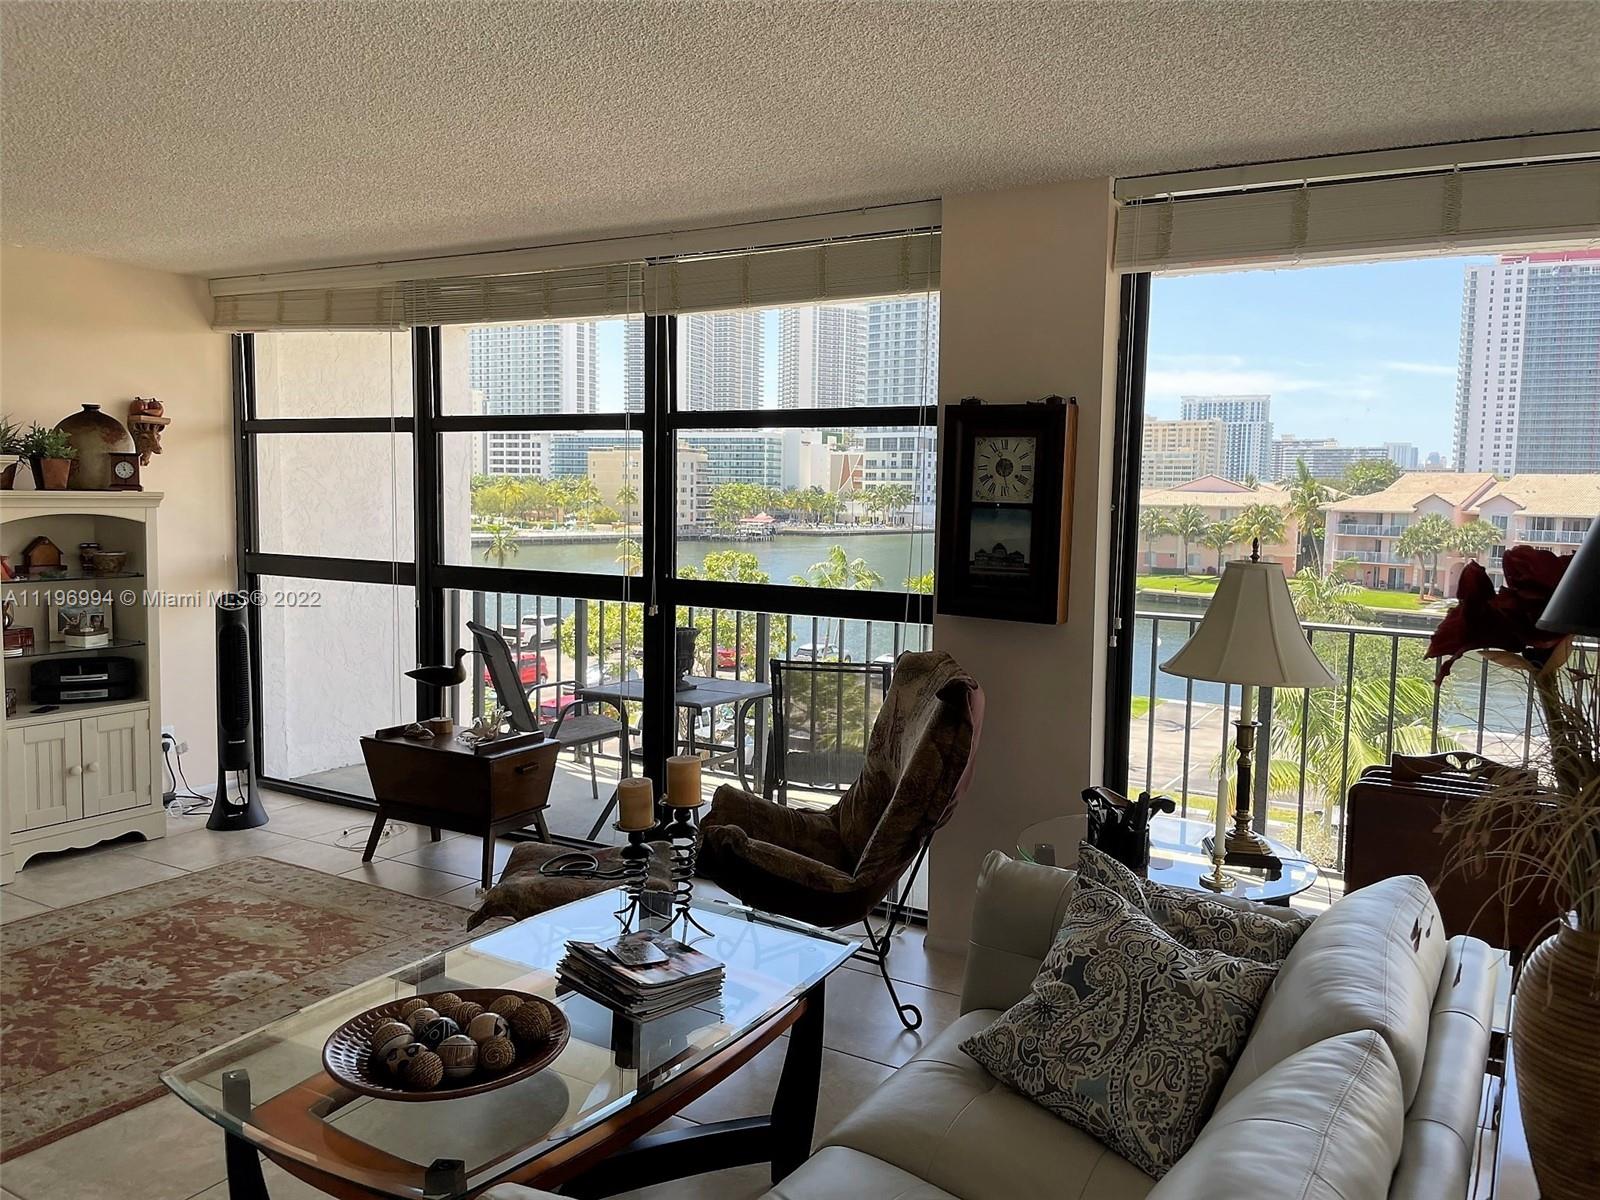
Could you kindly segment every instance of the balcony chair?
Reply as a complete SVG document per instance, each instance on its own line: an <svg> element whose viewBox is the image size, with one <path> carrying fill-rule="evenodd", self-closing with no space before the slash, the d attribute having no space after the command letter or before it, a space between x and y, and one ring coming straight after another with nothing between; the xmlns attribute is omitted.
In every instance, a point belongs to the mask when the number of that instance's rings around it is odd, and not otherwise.
<svg viewBox="0 0 1600 1200"><path fill-rule="evenodd" d="M843 794L863 772L871 726L887 696L894 668L888 663L859 664L773 659L769 663L773 718L769 733L762 790L764 796L786 806L790 784L815 792Z"/></svg>
<svg viewBox="0 0 1600 1200"><path fill-rule="evenodd" d="M883 702L872 723L859 775L837 804L821 811L790 807L726 784L718 789L701 824L699 873L755 907L832 929L862 923L869 945L858 953L878 968L901 1021L909 1030L922 1024L921 1010L900 1000L886 965L897 922L905 917L907 896L936 831L947 822L969 783L983 718L983 690L946 652L904 653L897 661ZM875 930L870 915L885 900L890 900L885 928ZM897 900L891 894L901 878L906 882ZM846 676L836 673L834 686L842 691Z"/></svg>
<svg viewBox="0 0 1600 1200"><path fill-rule="evenodd" d="M624 709L617 720L598 710L598 703L579 699L560 705L558 714L545 733L565 749L587 757L593 798L599 800L594 751L601 743L613 739L619 740L622 777L631 776L629 729ZM537 685L524 691L509 645L501 633L470 620L467 625L486 663L498 702L509 711L513 728L530 733L541 727L527 696L550 684ZM615 790L587 836L594 841L617 802ZM542 813L537 816L537 831L544 842L550 840Z"/></svg>

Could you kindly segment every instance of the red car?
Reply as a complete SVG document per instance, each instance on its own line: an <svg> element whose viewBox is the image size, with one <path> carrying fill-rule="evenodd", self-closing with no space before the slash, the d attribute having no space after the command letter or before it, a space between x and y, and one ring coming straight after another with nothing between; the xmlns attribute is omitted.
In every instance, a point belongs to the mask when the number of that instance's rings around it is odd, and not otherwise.
<svg viewBox="0 0 1600 1200"><path fill-rule="evenodd" d="M550 670L541 654L532 655L519 655L519 677L524 687L531 688L546 681ZM486 666L483 676L484 683L492 688L492 681Z"/></svg>

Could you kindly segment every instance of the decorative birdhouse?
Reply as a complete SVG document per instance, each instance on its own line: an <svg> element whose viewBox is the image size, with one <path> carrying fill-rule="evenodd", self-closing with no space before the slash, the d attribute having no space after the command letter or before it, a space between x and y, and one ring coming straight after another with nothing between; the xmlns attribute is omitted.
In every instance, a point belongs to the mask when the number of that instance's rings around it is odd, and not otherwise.
<svg viewBox="0 0 1600 1200"><path fill-rule="evenodd" d="M52 577L66 573L66 559L60 548L47 537L38 535L22 551L21 560L27 576L31 578Z"/></svg>

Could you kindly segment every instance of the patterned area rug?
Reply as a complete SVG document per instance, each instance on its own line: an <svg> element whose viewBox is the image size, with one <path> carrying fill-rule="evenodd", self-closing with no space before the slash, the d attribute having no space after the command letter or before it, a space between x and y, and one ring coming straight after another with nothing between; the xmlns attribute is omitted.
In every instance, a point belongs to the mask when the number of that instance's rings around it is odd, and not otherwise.
<svg viewBox="0 0 1600 1200"><path fill-rule="evenodd" d="M186 1059L350 986L466 940L466 910L273 860L252 857L4 925L0 988L6 1004L0 1031L0 1158L17 1156L162 1095L161 1072Z"/></svg>

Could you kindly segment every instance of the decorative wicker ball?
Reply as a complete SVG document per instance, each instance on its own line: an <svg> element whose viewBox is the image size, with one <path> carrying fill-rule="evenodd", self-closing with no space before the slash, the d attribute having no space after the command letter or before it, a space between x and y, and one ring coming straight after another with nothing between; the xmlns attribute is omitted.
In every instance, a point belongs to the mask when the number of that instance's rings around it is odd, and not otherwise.
<svg viewBox="0 0 1600 1200"><path fill-rule="evenodd" d="M423 1025L430 1021L437 1019L440 1015L437 1010L428 1006L415 1009L406 1016L406 1022L414 1034L420 1031Z"/></svg>
<svg viewBox="0 0 1600 1200"><path fill-rule="evenodd" d="M399 1010L401 1020L407 1019L411 1013L421 1008L429 1006L427 1000L421 997L413 997L403 1002Z"/></svg>
<svg viewBox="0 0 1600 1200"><path fill-rule="evenodd" d="M419 1043L413 1041L402 1044L392 1044L385 1052L383 1060L390 1073L403 1080L410 1067L410 1060L426 1049Z"/></svg>
<svg viewBox="0 0 1600 1200"><path fill-rule="evenodd" d="M454 992L446 992L430 997L430 1005L442 1015L455 1019L455 1010L462 1002L461 998Z"/></svg>
<svg viewBox="0 0 1600 1200"><path fill-rule="evenodd" d="M508 1037L498 1036L482 1042L478 1047L478 1064L486 1071L492 1073L501 1073L511 1068L516 1063L517 1053L514 1044Z"/></svg>
<svg viewBox="0 0 1600 1200"><path fill-rule="evenodd" d="M496 999L489 1007L489 1011L508 1018L513 1011L525 1002L520 996L507 994Z"/></svg>
<svg viewBox="0 0 1600 1200"><path fill-rule="evenodd" d="M523 1004L513 1011L509 1019L512 1032L519 1040L530 1043L542 1041L550 1035L551 1021L549 1015L542 1004L529 1002Z"/></svg>
<svg viewBox="0 0 1600 1200"><path fill-rule="evenodd" d="M403 1081L407 1087L423 1090L429 1090L437 1086L444 1079L444 1065L439 1055L430 1050L419 1048L417 1053L407 1058L402 1074Z"/></svg>
<svg viewBox="0 0 1600 1200"><path fill-rule="evenodd" d="M477 1069L479 1052L477 1044L469 1037L463 1034L455 1034L445 1039L437 1048L436 1053L442 1062L445 1079L458 1079L468 1077Z"/></svg>
<svg viewBox="0 0 1600 1200"><path fill-rule="evenodd" d="M404 1022L391 1020L383 1022L372 1033L369 1040L369 1045L374 1055L382 1059L391 1046L404 1046L414 1040L411 1030Z"/></svg>
<svg viewBox="0 0 1600 1200"><path fill-rule="evenodd" d="M440 1016L424 1023L417 1031L416 1038L431 1050L436 1050L441 1043L461 1032L460 1026L453 1020L447 1017Z"/></svg>
<svg viewBox="0 0 1600 1200"><path fill-rule="evenodd" d="M468 1025L466 1033L481 1046L491 1040L508 1037L510 1028L505 1018L491 1011L480 1014Z"/></svg>
<svg viewBox="0 0 1600 1200"><path fill-rule="evenodd" d="M484 1011L483 1006L473 1001L463 1001L456 1007L454 1012L443 1014L448 1016L464 1029L468 1026L473 1019Z"/></svg>

